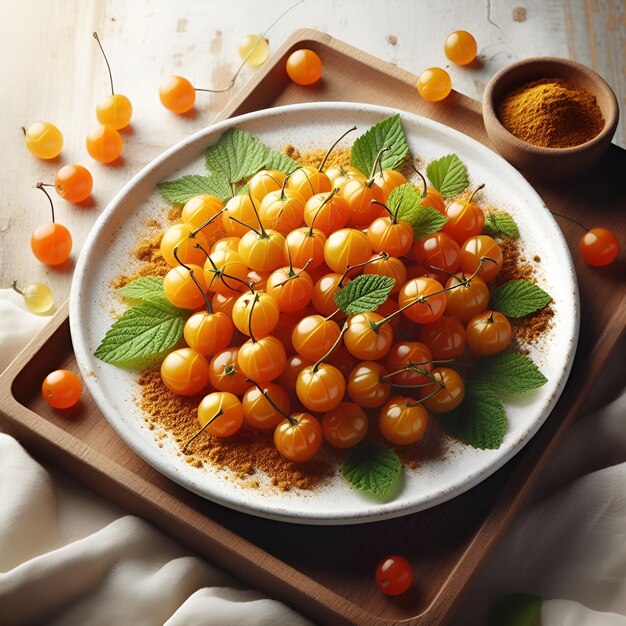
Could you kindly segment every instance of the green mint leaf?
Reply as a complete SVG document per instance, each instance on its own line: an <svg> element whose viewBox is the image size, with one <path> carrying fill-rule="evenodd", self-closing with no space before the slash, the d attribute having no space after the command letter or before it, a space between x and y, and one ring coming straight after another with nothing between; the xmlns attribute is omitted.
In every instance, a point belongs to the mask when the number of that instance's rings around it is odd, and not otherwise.
<svg viewBox="0 0 626 626"><path fill-rule="evenodd" d="M436 210L429 207L425 207L421 206L411 218L407 220L413 228L415 239L420 239L439 231L447 221L447 217L443 215Z"/></svg>
<svg viewBox="0 0 626 626"><path fill-rule="evenodd" d="M429 207L425 207L421 205L421 193L410 183L406 183L395 188L390 194L387 200L387 206L394 215L397 211L397 218L409 223L413 228L415 238L420 239L440 230L446 222L447 218L436 210Z"/></svg>
<svg viewBox="0 0 626 626"><path fill-rule="evenodd" d="M412 183L406 183L398 186L392 190L388 197L386 204L391 213L397 215L397 218L408 222L406 216L410 214L421 207L421 194Z"/></svg>
<svg viewBox="0 0 626 626"><path fill-rule="evenodd" d="M222 175L203 176L199 175L187 175L174 180L164 182L157 185L162 196L170 202L177 204L184 204L192 197L202 194L208 194L216 196L223 202L229 199L232 195L232 190L228 180Z"/></svg>
<svg viewBox="0 0 626 626"><path fill-rule="evenodd" d="M334 300L336 304L345 314L350 315L367 312L374 311L387 300L389 294L395 283L394 279L389 277L372 274L364 274L352 280L344 287L338 290L334 296Z"/></svg>
<svg viewBox="0 0 626 626"><path fill-rule="evenodd" d="M540 626L541 622L541 617L542 597L537 595L526 593L511 593L497 599L490 611L488 621L488 626Z"/></svg>
<svg viewBox="0 0 626 626"><path fill-rule="evenodd" d="M394 169L401 165L409 151L408 143L398 113L374 125L354 142L351 151L351 164L367 176L370 175L378 153L382 148L389 147L390 149L382 155L381 162L382 169Z"/></svg>
<svg viewBox="0 0 626 626"><path fill-rule="evenodd" d="M117 292L121 297L133 303L137 303L150 300L158 299L162 299L166 297L163 288L163 277L155 276L143 276L118 289Z"/></svg>
<svg viewBox="0 0 626 626"><path fill-rule="evenodd" d="M205 165L211 174L220 175L232 184L248 178L263 168L265 164L267 155L267 148L256 138L246 131L238 129L231 129L222 135L216 144L208 148L205 154Z"/></svg>
<svg viewBox="0 0 626 626"><path fill-rule="evenodd" d="M543 375L531 358L519 352L507 352L481 358L476 365L476 374L470 384L477 381L496 390L515 394L539 388L547 382L547 378Z"/></svg>
<svg viewBox="0 0 626 626"><path fill-rule="evenodd" d="M434 188L442 194L445 199L456 195L465 189L469 183L466 167L456 154L451 154L431 162L427 167L427 174Z"/></svg>
<svg viewBox="0 0 626 626"><path fill-rule="evenodd" d="M518 318L526 316L536 312L542 309L552 301L552 297L537 285L529 281L520 279L508 281L497 287L492 293L490 307L500 312L509 317Z"/></svg>
<svg viewBox="0 0 626 626"><path fill-rule="evenodd" d="M391 494L402 472L402 463L396 454L388 448L375 444L361 444L353 448L342 464L342 472L347 481L354 487L380 499L387 499Z"/></svg>
<svg viewBox="0 0 626 626"><path fill-rule="evenodd" d="M485 222L483 230L483 234L498 237L506 236L512 239L518 239L520 235L518 227L513 218L508 213L487 213L485 216Z"/></svg>
<svg viewBox="0 0 626 626"><path fill-rule="evenodd" d="M154 300L137 305L127 310L110 328L95 352L96 357L106 362L128 369L140 369L165 356L179 341L183 332L185 312L166 302Z"/></svg>
<svg viewBox="0 0 626 626"><path fill-rule="evenodd" d="M468 445L480 449L496 449L500 447L506 432L507 420L504 406L497 394L488 387L474 382L466 386L466 394L462 404L453 411L439 415L442 424L446 431Z"/></svg>
<svg viewBox="0 0 626 626"><path fill-rule="evenodd" d="M302 165L283 152L268 148L266 156L265 169L272 170L277 170L285 174L290 174Z"/></svg>

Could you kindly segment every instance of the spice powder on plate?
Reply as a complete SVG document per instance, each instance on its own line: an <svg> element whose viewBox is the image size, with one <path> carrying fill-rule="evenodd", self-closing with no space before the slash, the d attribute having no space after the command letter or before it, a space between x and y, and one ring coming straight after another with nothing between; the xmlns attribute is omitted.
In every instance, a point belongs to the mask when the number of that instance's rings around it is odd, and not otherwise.
<svg viewBox="0 0 626 626"><path fill-rule="evenodd" d="M305 463L295 463L284 458L275 449L271 435L245 424L234 438L219 438L205 433L191 444L184 458L192 466L201 467L206 463L219 469L227 470L245 486L258 489L261 485L258 472L265 473L274 487L285 492L291 489L312 490L328 482L335 473L342 457L342 452L326 446L323 454ZM165 386L161 379L159 367L154 367L140 374L137 380L141 394L136 400L150 429L155 431L157 440L161 441L166 437L172 437L181 450L199 429L197 412L200 396L190 397L174 395ZM454 441L441 430L434 419L424 439L416 444L395 449L408 469L417 469L425 460L445 457L454 452ZM134 248L133 255L141 264L135 273L118 277L113 286L120 287L140 276L165 274L169 269L160 252L160 243L163 233L160 229L151 233ZM504 237L500 242L504 260L499 282L520 278L530 279L535 270L520 254L517 242ZM514 341L523 346L537 340L549 327L553 312L550 306L542 311L521 320L513 320ZM301 162L313 166L318 166L324 155L323 150L302 154L289 146L284 149ZM345 165L349 163L350 151L342 151L331 165ZM180 211L169 210L168 222L179 222ZM147 226L155 229L159 224L152 220Z"/></svg>
<svg viewBox="0 0 626 626"><path fill-rule="evenodd" d="M604 119L594 96L585 90L557 78L543 78L520 86L505 97L498 109L498 117L505 128L511 133L525 142L546 148L565 148L580 145L592 139L599 134L604 126Z"/></svg>

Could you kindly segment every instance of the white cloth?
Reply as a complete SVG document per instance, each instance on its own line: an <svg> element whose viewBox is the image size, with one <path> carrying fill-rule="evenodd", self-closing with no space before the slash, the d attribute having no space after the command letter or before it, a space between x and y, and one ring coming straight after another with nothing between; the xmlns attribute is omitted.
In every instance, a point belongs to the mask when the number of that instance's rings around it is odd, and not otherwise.
<svg viewBox="0 0 626 626"><path fill-rule="evenodd" d="M4 624L44 623L53 625L116 624L186 626L232 624L304 624L311 623L286 606L252 590L243 589L240 583L178 545L141 519L127 514L55 470L46 470L36 463L13 438L0 434L0 621ZM532 497L469 590L452 622L457 625L486 623L489 608L499 595L516 591L542 595L541 622L544 626L626 626L626 383L626 350L619 348L595 393L594 404L603 406L575 422L546 469ZM19 299L0 289L0 370L25 344L46 319L23 313Z"/></svg>

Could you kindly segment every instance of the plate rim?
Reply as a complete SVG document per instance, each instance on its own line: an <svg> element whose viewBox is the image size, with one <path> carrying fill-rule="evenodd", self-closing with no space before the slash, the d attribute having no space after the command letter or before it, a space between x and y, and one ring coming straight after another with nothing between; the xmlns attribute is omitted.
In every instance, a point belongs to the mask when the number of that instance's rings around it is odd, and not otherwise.
<svg viewBox="0 0 626 626"><path fill-rule="evenodd" d="M577 347L580 323L580 295L572 258L561 230L556 226L555 233L565 251L568 264L563 270L570 278L573 291L573 309L574 317L571 336L567 338L570 347L570 355L557 386L542 411L543 418L534 420L534 428L523 440L516 443L509 453L497 458L471 480L464 482L453 490L453 495L444 491L413 506L384 508L377 513L370 500L364 499L364 511L359 513L310 515L286 512L279 506L249 507L201 490L191 481L154 455L144 449L140 440L135 439L131 430L123 421L110 419L109 414L118 412L111 405L97 382L97 377L85 375L93 369L88 364L94 358L87 347L80 324L82 299L78 294L86 275L86 269L92 249L98 240L100 233L115 216L116 210L128 194L176 157L180 153L198 143L202 144L209 137L259 118L304 110L347 110L392 115L397 113L414 118L419 122L461 138L470 145L497 158L512 178L517 179L546 211L547 217L557 224L541 197L530 183L509 163L487 146L456 129L413 112L373 104L331 101L327 102L300 103L268 108L225 119L193 133L165 150L136 173L113 197L98 217L85 240L74 271L69 301L70 331L78 365L84 381L101 412L122 440L147 463L171 480L206 499L221 505L241 512L274 520L313 525L344 525L379 521L407 515L436 506L466 492L493 474L522 450L548 418L562 393L571 371ZM189 164L184 162L177 169ZM391 505L393 500L382 504Z"/></svg>

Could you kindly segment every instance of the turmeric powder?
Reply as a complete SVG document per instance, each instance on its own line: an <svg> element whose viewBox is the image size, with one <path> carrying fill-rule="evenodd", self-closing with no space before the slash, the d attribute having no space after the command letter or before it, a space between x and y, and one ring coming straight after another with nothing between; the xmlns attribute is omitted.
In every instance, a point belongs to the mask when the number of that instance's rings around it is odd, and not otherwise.
<svg viewBox="0 0 626 626"><path fill-rule="evenodd" d="M604 125L604 119L594 96L585 90L568 83L558 78L544 78L520 86L505 97L498 110L498 117L505 128L521 140L539 146L551 148L564 148L579 145L588 141L600 133Z"/></svg>

